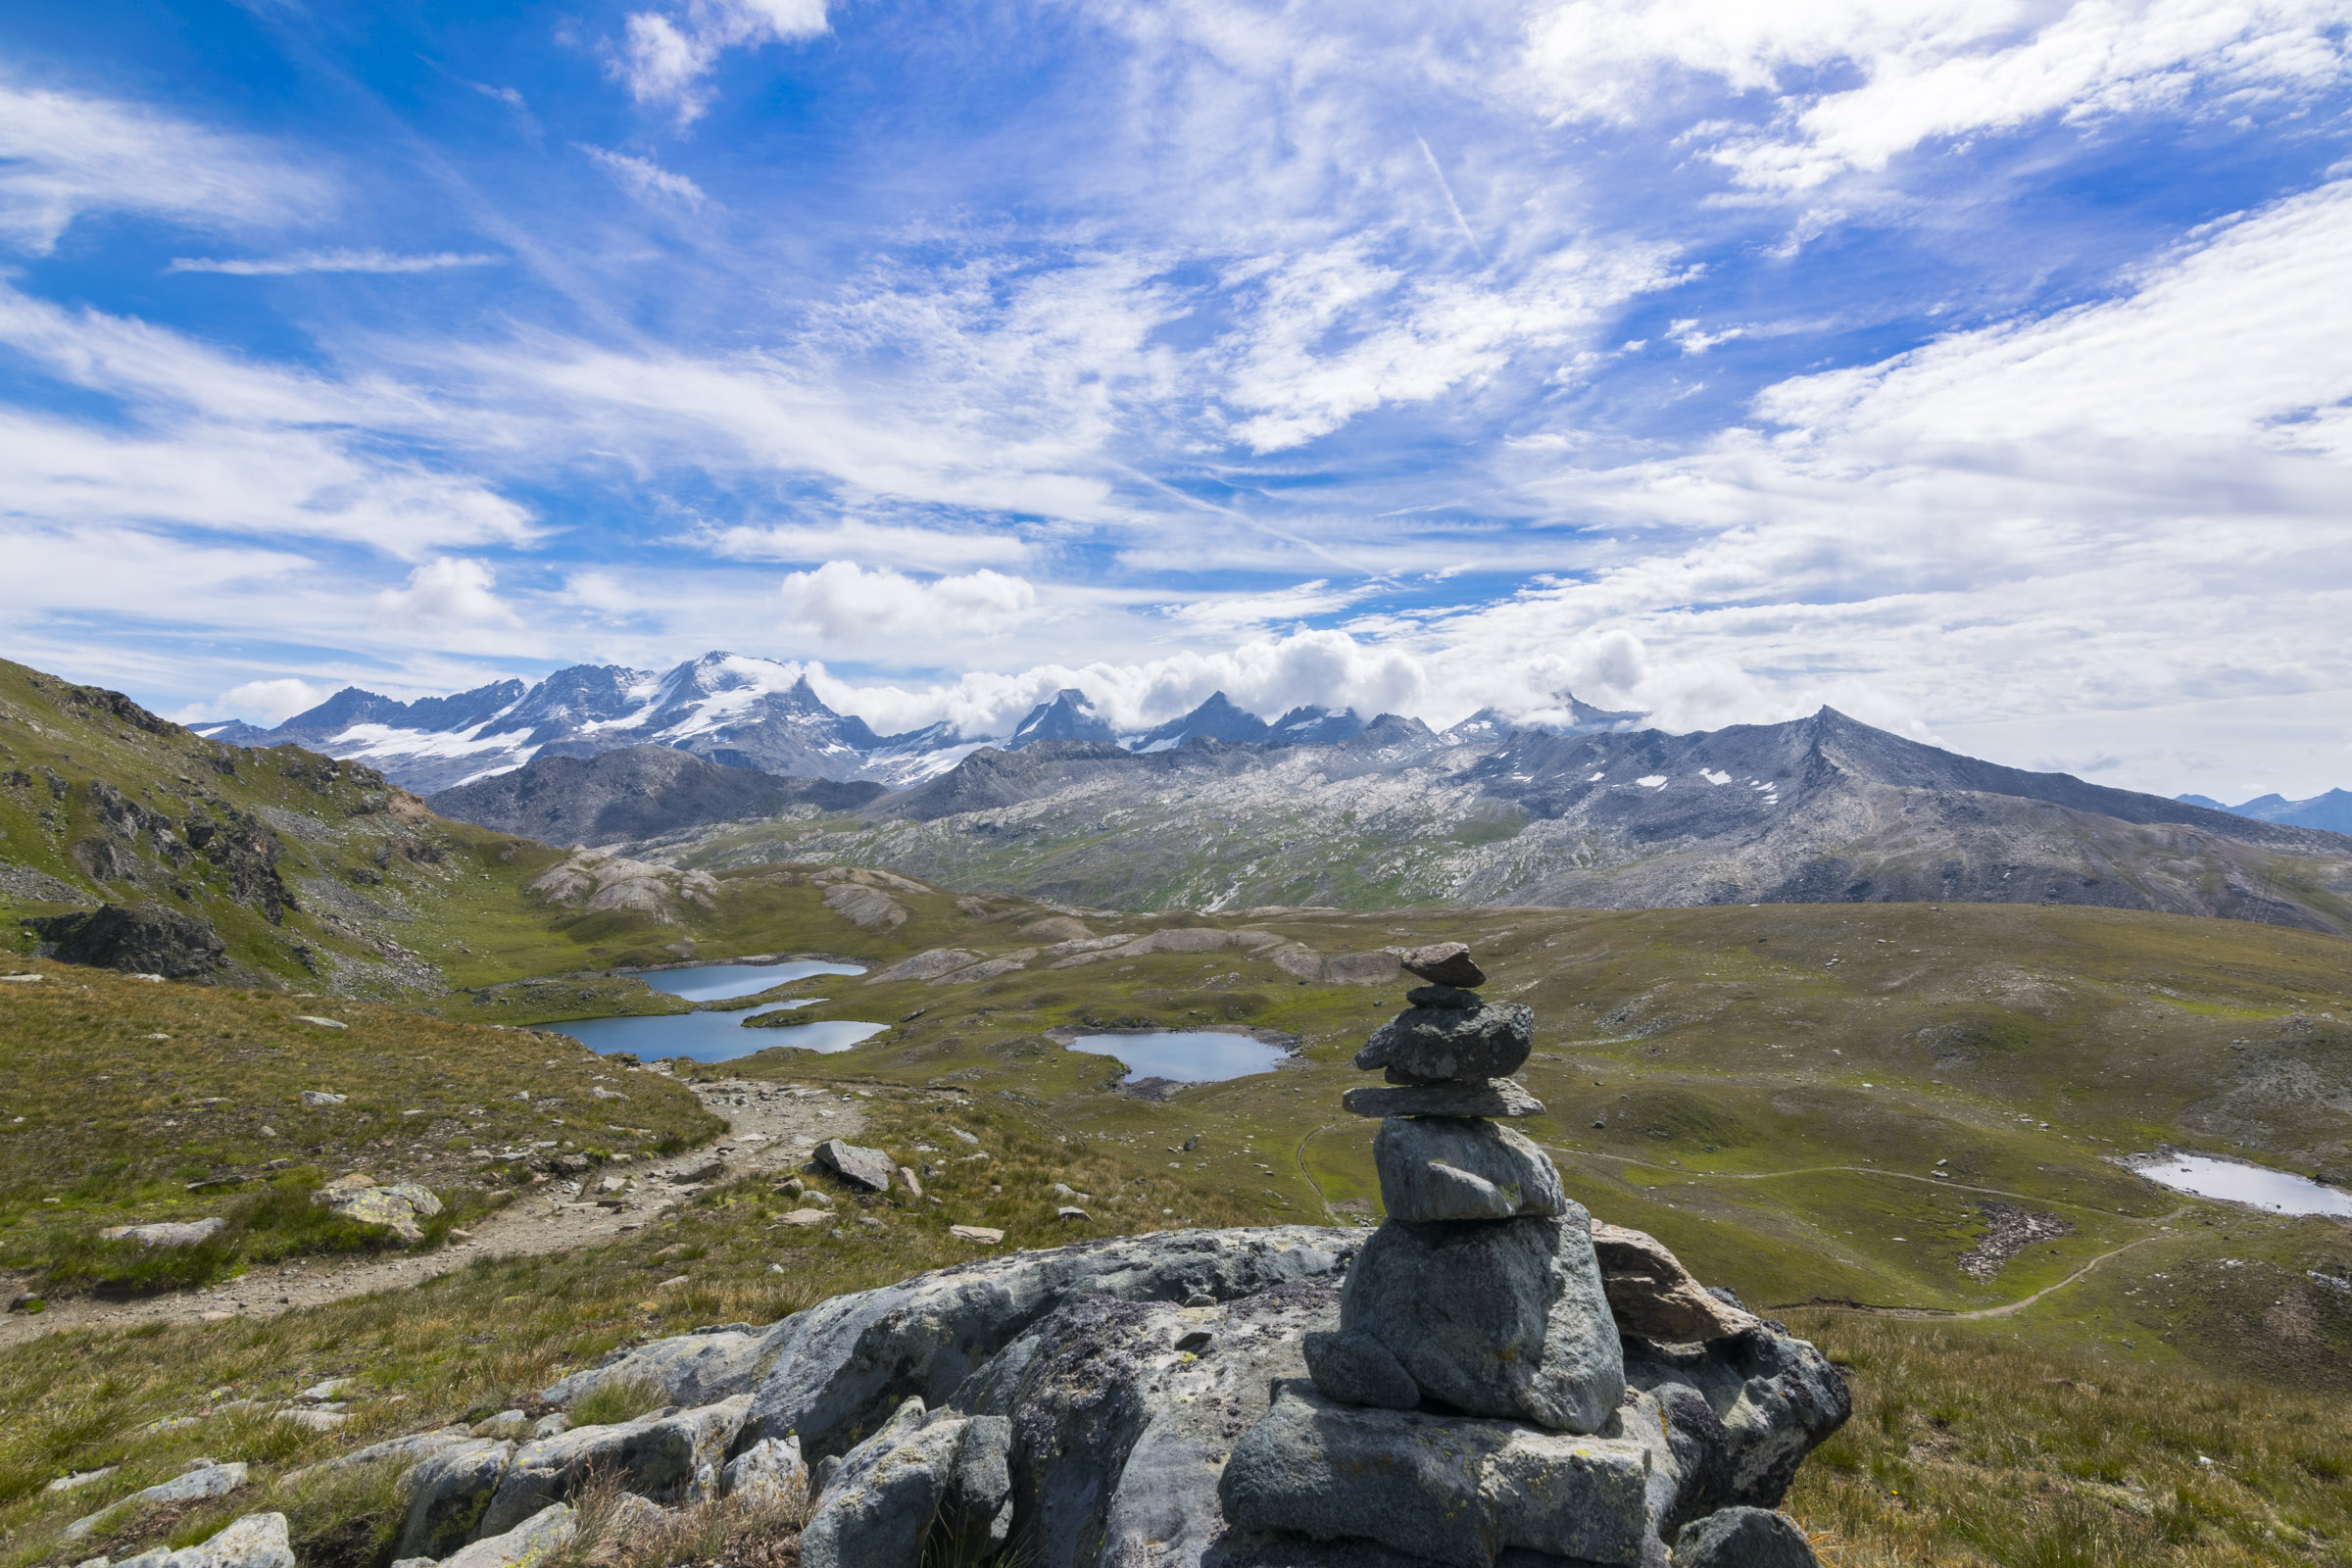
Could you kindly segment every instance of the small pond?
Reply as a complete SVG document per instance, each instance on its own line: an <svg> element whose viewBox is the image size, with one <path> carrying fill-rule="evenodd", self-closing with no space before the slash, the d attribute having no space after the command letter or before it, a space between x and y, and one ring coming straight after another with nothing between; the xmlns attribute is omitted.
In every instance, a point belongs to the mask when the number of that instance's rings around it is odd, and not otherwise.
<svg viewBox="0 0 2352 1568"><path fill-rule="evenodd" d="M2139 1174L2170 1188L2206 1198L2230 1201L2287 1214L2327 1214L2352 1216L2352 1194L2294 1175L2241 1162L2177 1152L2156 1161L2132 1166Z"/></svg>
<svg viewBox="0 0 2352 1568"><path fill-rule="evenodd" d="M1140 1033L1103 1033L1076 1036L1067 1048L1081 1053L1113 1056L1127 1065L1134 1076L1187 1082L1217 1081L1273 1070L1288 1053L1282 1047L1245 1035L1206 1031L1159 1031Z"/></svg>
<svg viewBox="0 0 2352 1568"><path fill-rule="evenodd" d="M815 960L802 960L771 964L718 964L642 972L637 976L653 989L692 1002L723 1001L756 994L777 985L816 975L858 975L865 972L862 966Z"/></svg>

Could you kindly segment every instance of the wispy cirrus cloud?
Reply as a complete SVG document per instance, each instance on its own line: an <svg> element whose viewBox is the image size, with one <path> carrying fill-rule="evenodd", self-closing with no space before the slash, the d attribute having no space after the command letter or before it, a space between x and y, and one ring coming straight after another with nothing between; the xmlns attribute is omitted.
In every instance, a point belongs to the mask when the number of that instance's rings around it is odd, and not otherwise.
<svg viewBox="0 0 2352 1568"><path fill-rule="evenodd" d="M321 273L400 274L498 265L507 258L485 253L439 252L405 254L376 249L327 249L297 252L277 257L242 259L173 258L164 270L172 273L214 273L248 276L276 276Z"/></svg>
<svg viewBox="0 0 2352 1568"><path fill-rule="evenodd" d="M774 42L790 42L820 35L827 30L826 0L690 0L681 10L633 12L626 18L624 39L615 54L613 68L638 101L670 108L682 127L707 111L712 92L707 81L724 51Z"/></svg>
<svg viewBox="0 0 2352 1568"><path fill-rule="evenodd" d="M575 144L627 193L639 200L653 204L675 204L698 211L710 200L700 186L689 177L663 169L651 160L588 144Z"/></svg>

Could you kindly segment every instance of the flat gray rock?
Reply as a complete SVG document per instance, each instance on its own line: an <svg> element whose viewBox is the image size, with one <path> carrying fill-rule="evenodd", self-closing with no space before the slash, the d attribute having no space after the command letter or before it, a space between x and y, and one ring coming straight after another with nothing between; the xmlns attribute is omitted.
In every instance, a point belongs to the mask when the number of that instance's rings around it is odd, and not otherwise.
<svg viewBox="0 0 2352 1568"><path fill-rule="evenodd" d="M1505 1077L1525 1062L1532 1049L1534 1021L1532 1009L1521 1004L1487 1004L1470 1010L1447 1007L1410 1007L1374 1032L1353 1059L1356 1067L1368 1071L1386 1069L1391 1077L1430 1083Z"/></svg>
<svg viewBox="0 0 2352 1568"><path fill-rule="evenodd" d="M1462 1568L1491 1568L1500 1551L1517 1547L1617 1568L1637 1568L1655 1561L1652 1470L1664 1434L1639 1405L1606 1436L1570 1437L1513 1422L1345 1406L1328 1400L1304 1380L1282 1383L1267 1413L1237 1445L1219 1484L1220 1498L1227 1521L1245 1531L1293 1531L1319 1540L1364 1538L1418 1558Z"/></svg>
<svg viewBox="0 0 2352 1568"><path fill-rule="evenodd" d="M896 1164L885 1152L850 1145L841 1139L832 1139L816 1145L813 1156L818 1163L834 1171L852 1184L876 1193L888 1191Z"/></svg>
<svg viewBox="0 0 2352 1568"><path fill-rule="evenodd" d="M1472 1415L1528 1420L1558 1431L1595 1433L1612 1419L1625 1388L1622 1352L1594 1260L1586 1211L1569 1201L1559 1216L1415 1225L1389 1220L1365 1243L1343 1287L1342 1328L1370 1335L1385 1344L1426 1396Z"/></svg>
<svg viewBox="0 0 2352 1568"><path fill-rule="evenodd" d="M440 1558L474 1538L516 1447L510 1440L465 1438L429 1450L407 1474L403 1484L409 1494L409 1508L395 1555Z"/></svg>
<svg viewBox="0 0 2352 1568"><path fill-rule="evenodd" d="M154 1504L203 1500L221 1496L247 1484L248 1466L242 1462L197 1466L175 1478L132 1494L100 1510L70 1523L61 1534L65 1540L82 1540L122 1512Z"/></svg>
<svg viewBox="0 0 2352 1568"><path fill-rule="evenodd" d="M1404 970L1434 984L1462 988L1476 987L1485 984L1486 975L1471 957L1468 946L1458 941L1429 945L1396 952L1397 962Z"/></svg>
<svg viewBox="0 0 2352 1568"><path fill-rule="evenodd" d="M1683 1527L1673 1549L1673 1568L1819 1568L1819 1561L1802 1532L1788 1516L1766 1509L1737 1506L1727 1508Z"/></svg>
<svg viewBox="0 0 2352 1568"><path fill-rule="evenodd" d="M1433 1117L1384 1119L1373 1148L1387 1217L1411 1222L1505 1218L1561 1213L1565 1202L1555 1167L1545 1154L1523 1135L1487 1119Z"/></svg>
<svg viewBox="0 0 2352 1568"><path fill-rule="evenodd" d="M1543 1114L1544 1105L1515 1080L1500 1078L1492 1080L1395 1087L1361 1087L1347 1091L1342 1098L1343 1108L1355 1115L1377 1118L1403 1116L1483 1117L1518 1118Z"/></svg>
<svg viewBox="0 0 2352 1568"><path fill-rule="evenodd" d="M1217 1302L1254 1294L1286 1281L1336 1275L1362 1241L1361 1233L1342 1228L1269 1227L1163 1232L976 1259L875 1290L833 1298L788 1320L772 1367L754 1393L748 1437L798 1435L810 1463L841 1452L911 1394L933 1404L946 1401L962 1382L1038 1320L1079 1295L1175 1302L1200 1298Z"/></svg>

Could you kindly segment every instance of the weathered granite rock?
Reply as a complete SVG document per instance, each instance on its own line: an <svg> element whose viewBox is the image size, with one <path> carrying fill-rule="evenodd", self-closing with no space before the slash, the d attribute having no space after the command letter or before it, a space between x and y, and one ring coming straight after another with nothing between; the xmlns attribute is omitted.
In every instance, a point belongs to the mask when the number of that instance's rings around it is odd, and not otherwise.
<svg viewBox="0 0 2352 1568"><path fill-rule="evenodd" d="M1580 1205L1565 1201L1559 1216L1415 1225L1389 1220L1365 1243L1343 1287L1342 1326L1381 1340L1427 1396L1473 1415L1525 1419L1560 1431L1595 1433L1613 1416L1625 1387L1621 1349L1592 1250L1588 1216Z"/></svg>
<svg viewBox="0 0 2352 1568"><path fill-rule="evenodd" d="M224 1495L246 1484L249 1470L244 1462L198 1465L172 1479L131 1494L96 1512L70 1523L61 1534L66 1541L85 1539L103 1525L126 1512L153 1504L204 1500Z"/></svg>
<svg viewBox="0 0 2352 1568"><path fill-rule="evenodd" d="M816 1162L834 1171L852 1184L876 1193L888 1191L896 1166L885 1152L849 1145L838 1138L816 1145L813 1155Z"/></svg>
<svg viewBox="0 0 2352 1568"><path fill-rule="evenodd" d="M1662 1346L1637 1341L1627 1360L1627 1383L1658 1399L1683 1483L1667 1523L1676 1525L1727 1506L1777 1507L1806 1455L1850 1416L1850 1396L1842 1377L1813 1346L1761 1323L1745 1333L1700 1346Z"/></svg>
<svg viewBox="0 0 2352 1568"><path fill-rule="evenodd" d="M779 1439L762 1439L726 1463L720 1477L720 1496L742 1496L758 1502L780 1503L808 1490L809 1477L796 1436Z"/></svg>
<svg viewBox="0 0 2352 1568"><path fill-rule="evenodd" d="M1672 1558L1674 1568L1819 1568L1819 1561L1801 1530L1784 1514L1755 1507L1729 1507L1684 1527L1677 1538Z"/></svg>
<svg viewBox="0 0 2352 1568"><path fill-rule="evenodd" d="M571 1507L560 1502L546 1506L506 1532L477 1540L442 1561L441 1568L534 1568L557 1553L577 1535L577 1521Z"/></svg>
<svg viewBox="0 0 2352 1568"><path fill-rule="evenodd" d="M1662 1439L1653 1412L1631 1405L1608 1436L1569 1437L1512 1422L1344 1406L1328 1400L1302 1380L1283 1382L1268 1412L1237 1445L1219 1482L1225 1518L1241 1530L1291 1530L1316 1539L1366 1538L1427 1561L1468 1568L1491 1568L1500 1550L1516 1547L1621 1568L1656 1562L1651 1462Z"/></svg>
<svg viewBox="0 0 2352 1568"><path fill-rule="evenodd" d="M108 1227L99 1232L102 1238L131 1240L145 1246L188 1246L201 1244L224 1228L227 1222L220 1216L209 1216L200 1220L181 1222L153 1222L144 1224Z"/></svg>
<svg viewBox="0 0 2352 1568"><path fill-rule="evenodd" d="M973 1372L1039 1319L1073 1298L1089 1294L1143 1300L1233 1299L1290 1280L1337 1274L1361 1241L1360 1233L1339 1228L1271 1227L1165 1232L975 1259L873 1291L834 1298L786 1321L772 1366L755 1392L746 1440L796 1433L811 1462L841 1452L910 1394L942 1402Z"/></svg>
<svg viewBox="0 0 2352 1568"><path fill-rule="evenodd" d="M1487 1004L1472 1009L1410 1007L1374 1032L1353 1059L1356 1067L1366 1071L1386 1069L1390 1079L1429 1084L1505 1077L1525 1062L1532 1049L1534 1020L1532 1009L1520 1004Z"/></svg>
<svg viewBox="0 0 2352 1568"><path fill-rule="evenodd" d="M358 1223L385 1226L410 1245L424 1240L419 1221L441 1212L442 1204L430 1191L418 1184L406 1182L380 1186L365 1174L351 1174L328 1183L314 1195L313 1201Z"/></svg>
<svg viewBox="0 0 2352 1568"><path fill-rule="evenodd" d="M573 1373L541 1392L549 1402L566 1407L605 1383L648 1383L663 1390L668 1402L685 1408L710 1404L748 1392L771 1362L790 1319L762 1328L735 1325L666 1339L610 1353L592 1367ZM814 1217L820 1222L831 1217L820 1213Z"/></svg>
<svg viewBox="0 0 2352 1568"><path fill-rule="evenodd" d="M1397 960L1402 969L1434 984L1465 988L1483 985L1487 977L1471 957L1466 944L1451 942L1428 945L1397 952Z"/></svg>
<svg viewBox="0 0 2352 1568"><path fill-rule="evenodd" d="M969 1418L937 1523L954 1537L967 1543L1004 1544L1009 1537L1013 1514L1009 1466L1011 1438L1009 1418L994 1415L977 1415Z"/></svg>
<svg viewBox="0 0 2352 1568"><path fill-rule="evenodd" d="M948 1494L969 1420L944 1411L928 1412L919 1396L907 1398L881 1429L843 1456L801 1536L802 1568L915 1568L923 1539Z"/></svg>
<svg viewBox="0 0 2352 1568"><path fill-rule="evenodd" d="M124 1561L123 1568L137 1562L143 1568L295 1568L295 1558L290 1545L286 1515L272 1512L240 1517L199 1544L173 1551L155 1549Z"/></svg>
<svg viewBox="0 0 2352 1568"><path fill-rule="evenodd" d="M1516 1118L1543 1114L1544 1105L1514 1080L1504 1079L1399 1087L1362 1087L1347 1091L1342 1098L1343 1108L1353 1114L1375 1118L1404 1116L1488 1117Z"/></svg>
<svg viewBox="0 0 2352 1568"><path fill-rule="evenodd" d="M90 912L75 911L26 921L35 934L56 945L54 956L63 961L111 968L133 974L159 974L171 980L203 979L217 974L228 962L225 945L213 925L202 917L156 906L124 906L110 904Z"/></svg>
<svg viewBox="0 0 2352 1568"><path fill-rule="evenodd" d="M457 1443L437 1446L408 1472L404 1484L409 1494L409 1509L395 1552L400 1557L419 1556L437 1558L447 1555L475 1536L516 1447L511 1441L464 1437Z"/></svg>
<svg viewBox="0 0 2352 1568"><path fill-rule="evenodd" d="M1548 1157L1522 1134L1481 1118L1385 1118L1375 1140L1374 1150L1384 1207L1390 1219L1411 1222L1510 1218L1521 1215L1560 1214L1565 1202L1556 1171Z"/></svg>
<svg viewBox="0 0 2352 1568"><path fill-rule="evenodd" d="M1384 1344L1370 1334L1354 1331L1336 1333L1310 1333L1303 1337L1302 1348L1309 1376L1321 1392L1342 1403L1398 1409L1414 1409L1422 1402L1419 1387Z"/></svg>
<svg viewBox="0 0 2352 1568"><path fill-rule="evenodd" d="M294 1486L313 1473L329 1472L383 1462L402 1461L412 1467L438 1452L474 1441L464 1427L451 1427L405 1436L368 1446L280 1476L278 1486Z"/></svg>
<svg viewBox="0 0 2352 1568"><path fill-rule="evenodd" d="M1486 1003L1476 991L1448 985L1426 985L1407 990L1405 1000L1411 1007L1456 1010L1474 1010Z"/></svg>
<svg viewBox="0 0 2352 1568"><path fill-rule="evenodd" d="M1661 1343L1695 1343L1740 1333L1757 1325L1758 1318L1707 1292L1663 1244L1639 1231L1595 1222L1592 1228L1593 1246L1609 1306L1622 1332Z"/></svg>
<svg viewBox="0 0 2352 1568"><path fill-rule="evenodd" d="M626 1490L661 1501L696 1491L707 1471L710 1482L744 1422L749 1396L683 1411L664 1411L624 1424L583 1427L525 1445L514 1452L478 1529L485 1536L503 1533L551 1503L569 1498L594 1471L617 1474Z"/></svg>

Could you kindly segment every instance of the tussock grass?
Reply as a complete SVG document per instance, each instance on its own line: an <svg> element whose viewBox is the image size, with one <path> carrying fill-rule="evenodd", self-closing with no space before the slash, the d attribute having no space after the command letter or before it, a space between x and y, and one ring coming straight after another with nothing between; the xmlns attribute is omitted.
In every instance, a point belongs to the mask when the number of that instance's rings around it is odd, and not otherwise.
<svg viewBox="0 0 2352 1568"><path fill-rule="evenodd" d="M665 1391L650 1381L635 1379L613 1379L598 1385L570 1407L569 1414L574 1425L582 1426L625 1423L666 1403Z"/></svg>

